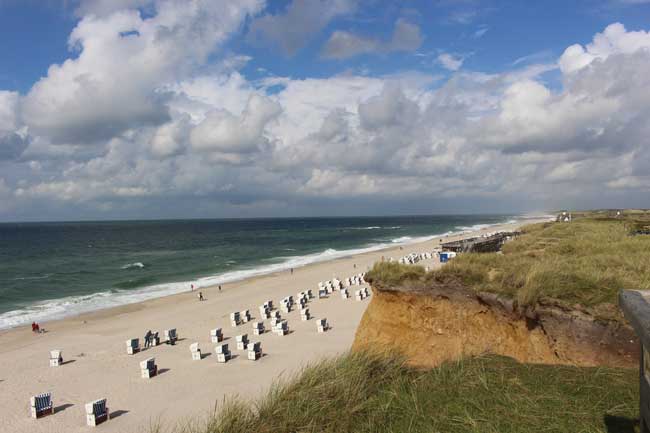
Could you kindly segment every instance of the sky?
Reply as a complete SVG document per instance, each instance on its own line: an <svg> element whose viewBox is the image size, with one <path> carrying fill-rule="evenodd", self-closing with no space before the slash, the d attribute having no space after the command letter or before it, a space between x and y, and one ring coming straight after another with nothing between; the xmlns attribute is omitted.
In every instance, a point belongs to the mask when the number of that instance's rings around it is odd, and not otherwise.
<svg viewBox="0 0 650 433"><path fill-rule="evenodd" d="M529 2L486 0L414 0L410 2L369 0L0 0L0 221L427 214L452 213L514 213L558 209L650 207L650 0L590 0Z"/></svg>

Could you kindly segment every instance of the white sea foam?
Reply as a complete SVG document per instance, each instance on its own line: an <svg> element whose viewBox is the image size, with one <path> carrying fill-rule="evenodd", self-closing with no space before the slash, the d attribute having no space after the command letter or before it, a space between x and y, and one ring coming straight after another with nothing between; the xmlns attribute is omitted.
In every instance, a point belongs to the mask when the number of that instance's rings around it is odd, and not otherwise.
<svg viewBox="0 0 650 433"><path fill-rule="evenodd" d="M104 291L91 294L37 302L19 309L0 314L0 330L27 324L35 321L40 323L77 315L92 311L124 305L189 291L192 283L196 289L230 282L239 281L249 278L300 267L310 264L368 252L376 251L398 245L404 245L428 241L437 237L457 234L461 232L449 232L418 237L403 236L386 243L379 243L360 248L343 250L328 249L311 255L278 258L279 262L248 269L238 270L190 281L159 284L137 289ZM488 227L492 225L477 225L471 227ZM144 265L138 262L135 266Z"/></svg>
<svg viewBox="0 0 650 433"><path fill-rule="evenodd" d="M127 264L121 267L121 269L126 269L139 268L143 268L146 266L142 263L140 262L137 262L133 263Z"/></svg>

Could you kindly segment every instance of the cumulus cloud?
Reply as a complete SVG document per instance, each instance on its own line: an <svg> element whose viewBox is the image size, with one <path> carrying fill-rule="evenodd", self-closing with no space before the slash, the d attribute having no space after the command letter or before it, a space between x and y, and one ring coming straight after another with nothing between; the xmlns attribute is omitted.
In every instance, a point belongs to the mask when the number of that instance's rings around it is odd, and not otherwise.
<svg viewBox="0 0 650 433"><path fill-rule="evenodd" d="M103 17L92 15L85 16L76 26L69 38L69 47L79 54L59 65L51 65L47 75L35 84L23 101L23 117L30 130L60 143L85 143L109 139L133 127L162 124L170 120L167 105L169 95L163 87L180 79L205 61L208 55L234 31L238 29L247 16L259 10L260 5L258 0L246 0L227 6L228 13L224 13L222 5L205 0L182 1L174 0L157 1L155 15L146 18L137 10L119 10Z"/></svg>
<svg viewBox="0 0 650 433"><path fill-rule="evenodd" d="M572 45L566 49L560 58L559 65L563 72L569 74L577 71L592 63L595 59L604 60L613 54L630 54L640 50L646 50L650 49L650 32L642 31L626 31L625 27L619 23L615 23L610 25L601 33L595 35L592 42L584 47L579 44Z"/></svg>
<svg viewBox="0 0 650 433"><path fill-rule="evenodd" d="M386 53L404 51L414 51L420 47L423 39L420 30L418 26L401 18L397 20L391 39L385 41L375 38L362 36L346 31L335 31L330 37L323 47L321 54L322 58L335 59L344 59L356 56L361 54L378 53Z"/></svg>
<svg viewBox="0 0 650 433"><path fill-rule="evenodd" d="M190 138L191 144L196 150L230 155L229 160L239 162L238 156L262 151L268 144L268 140L263 136L267 123L279 115L281 108L278 103L257 94L252 94L243 112L238 117L225 110L213 110L207 113L206 118L191 131Z"/></svg>
<svg viewBox="0 0 650 433"><path fill-rule="evenodd" d="M270 13L254 19L250 24L247 38L249 42L260 45L274 44L280 47L286 55L291 56L301 49L317 34L324 29L331 20L338 16L346 15L355 11L357 7L357 0L292 0L283 13L275 14Z"/></svg>

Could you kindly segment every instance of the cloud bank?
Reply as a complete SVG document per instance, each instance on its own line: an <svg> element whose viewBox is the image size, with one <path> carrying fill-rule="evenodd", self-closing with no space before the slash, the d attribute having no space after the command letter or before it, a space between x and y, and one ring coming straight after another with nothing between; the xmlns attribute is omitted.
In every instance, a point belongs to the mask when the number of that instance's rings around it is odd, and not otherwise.
<svg viewBox="0 0 650 433"><path fill-rule="evenodd" d="M611 24L588 43L568 46L555 65L532 65L495 74L459 70L462 61L451 58L448 67L458 71L445 81L427 73L408 71L382 76L347 74L301 79L272 75L252 82L240 70L248 59L221 50L228 40L250 25L250 31L265 31L265 21L291 19L292 8L317 7L320 3L291 3L283 15L264 15L261 1L249 0L229 5L226 14L215 2L162 0L153 2L121 2L115 9L100 1L82 3L80 11L101 11L83 16L69 37L70 59L55 65L25 94L0 90L0 219L33 218L168 216L236 216L466 210L500 211L505 206L518 209L587 204L618 206L649 196L650 160L648 153L650 102L650 38L647 32L628 31L620 24ZM336 31L323 48L332 59L385 50L406 50L418 46L422 36L409 23L399 20L389 41L351 39L338 45L333 43L342 33ZM549 69L561 74L561 86L550 88L541 77ZM277 36L276 40L289 54L301 46ZM204 68L210 57L220 59L210 68ZM144 7L152 8L145 14L131 6Z"/></svg>

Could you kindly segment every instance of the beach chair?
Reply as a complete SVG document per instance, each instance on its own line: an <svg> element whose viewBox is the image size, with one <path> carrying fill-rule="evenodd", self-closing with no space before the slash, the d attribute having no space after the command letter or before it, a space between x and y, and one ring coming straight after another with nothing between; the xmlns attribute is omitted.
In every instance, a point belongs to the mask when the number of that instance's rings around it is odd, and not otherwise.
<svg viewBox="0 0 650 433"><path fill-rule="evenodd" d="M328 294L327 290L324 288L319 288L318 295L319 299L322 298L326 298Z"/></svg>
<svg viewBox="0 0 650 433"><path fill-rule="evenodd" d="M270 310L267 306L263 305L259 307L260 318L265 319L270 317Z"/></svg>
<svg viewBox="0 0 650 433"><path fill-rule="evenodd" d="M249 343L247 334L237 335L236 338L237 350L246 350L248 343Z"/></svg>
<svg viewBox="0 0 650 433"><path fill-rule="evenodd" d="M271 319L275 318L276 319L281 319L281 315L279 311L276 310L271 313Z"/></svg>
<svg viewBox="0 0 650 433"><path fill-rule="evenodd" d="M324 319L319 319L317 323L317 329L318 333L322 333L326 332L329 328L329 324L327 323L327 319L323 318Z"/></svg>
<svg viewBox="0 0 650 433"><path fill-rule="evenodd" d="M104 399L99 399L86 404L85 406L87 421L87 425L91 426L95 426L109 419L109 409L107 406L107 401L104 397Z"/></svg>
<svg viewBox="0 0 650 433"><path fill-rule="evenodd" d="M36 419L47 415L54 414L54 408L52 398L50 392L46 393L39 394L30 398L30 407L31 417Z"/></svg>
<svg viewBox="0 0 650 433"><path fill-rule="evenodd" d="M223 337L222 330L221 328L215 328L210 331L211 342L214 343L218 343L222 341L223 341Z"/></svg>
<svg viewBox="0 0 650 433"><path fill-rule="evenodd" d="M251 319L250 311L248 309L240 312L240 319L241 323L246 323L250 321Z"/></svg>
<svg viewBox="0 0 650 433"><path fill-rule="evenodd" d="M176 328L172 328L164 331L165 340L166 344L173 345L175 344L178 338Z"/></svg>
<svg viewBox="0 0 650 433"><path fill-rule="evenodd" d="M277 323L276 324L273 328L273 333L277 335L282 336L287 335L289 330L287 321L282 321Z"/></svg>
<svg viewBox="0 0 650 433"><path fill-rule="evenodd" d="M217 362L221 363L225 363L231 359L231 353L228 349L228 344L223 344L215 346L215 352L217 356Z"/></svg>
<svg viewBox="0 0 650 433"><path fill-rule="evenodd" d="M344 299L348 299L349 297L349 293L347 288L342 288L340 292L341 294L341 298Z"/></svg>
<svg viewBox="0 0 650 433"><path fill-rule="evenodd" d="M360 301L364 300L363 299L363 295L361 290L356 290L355 293L355 300Z"/></svg>
<svg viewBox="0 0 650 433"><path fill-rule="evenodd" d="M363 288L363 292L364 298L370 297L369 296L369 292L367 287L365 287Z"/></svg>
<svg viewBox="0 0 650 433"><path fill-rule="evenodd" d="M61 350L51 350L50 352L50 356L49 363L50 367L54 367L59 366L63 363L62 352Z"/></svg>
<svg viewBox="0 0 650 433"><path fill-rule="evenodd" d="M230 319L232 327L235 327L239 325L240 323L240 312L234 312L230 314Z"/></svg>
<svg viewBox="0 0 650 433"><path fill-rule="evenodd" d="M151 357L144 360L140 362L141 377L147 379L157 376L158 368L155 362L155 358Z"/></svg>
<svg viewBox="0 0 650 433"><path fill-rule="evenodd" d="M201 351L199 347L199 342L195 342L190 345L190 351L192 356L192 360L201 360Z"/></svg>
<svg viewBox="0 0 650 433"><path fill-rule="evenodd" d="M308 299L310 299L310 300L314 298L313 294L311 289L308 289L307 292Z"/></svg>
<svg viewBox="0 0 650 433"><path fill-rule="evenodd" d="M258 321L253 323L253 334L255 335L259 335L263 334L265 330L263 322Z"/></svg>
<svg viewBox="0 0 650 433"><path fill-rule="evenodd" d="M127 354L132 355L139 352L140 351L139 340L138 338L136 338L132 339L126 340L126 348Z"/></svg>
<svg viewBox="0 0 650 433"><path fill-rule="evenodd" d="M262 356L261 342L254 342L254 343L250 343L248 346L247 358L250 360L255 361L261 358Z"/></svg>
<svg viewBox="0 0 650 433"><path fill-rule="evenodd" d="M310 320L311 317L309 308L304 308L300 310L300 314L301 318L302 321L306 321Z"/></svg>

